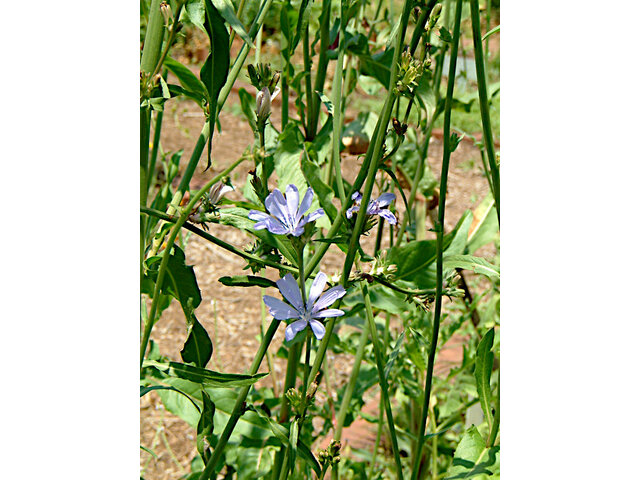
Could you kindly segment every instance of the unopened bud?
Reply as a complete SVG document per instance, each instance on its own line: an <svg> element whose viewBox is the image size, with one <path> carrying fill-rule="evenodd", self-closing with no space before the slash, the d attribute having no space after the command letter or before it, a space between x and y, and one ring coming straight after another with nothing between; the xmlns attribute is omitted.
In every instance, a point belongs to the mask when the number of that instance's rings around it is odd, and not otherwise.
<svg viewBox="0 0 640 480"><path fill-rule="evenodd" d="M262 121L263 122L267 119L271 112L271 95L269 91L268 87L264 87L263 89L259 91L256 97L256 112L259 122Z"/></svg>
<svg viewBox="0 0 640 480"><path fill-rule="evenodd" d="M165 21L165 25L168 26L172 23L173 19L172 11L170 5L163 1L160 5L161 12L163 16Z"/></svg>
<svg viewBox="0 0 640 480"><path fill-rule="evenodd" d="M247 68L250 80L251 83L254 87L259 88L260 79L258 74L255 68L252 64L249 64Z"/></svg>
<svg viewBox="0 0 640 480"><path fill-rule="evenodd" d="M274 94L277 85L280 79L280 73L276 72L273 76L270 82L269 86L269 90L271 94Z"/></svg>

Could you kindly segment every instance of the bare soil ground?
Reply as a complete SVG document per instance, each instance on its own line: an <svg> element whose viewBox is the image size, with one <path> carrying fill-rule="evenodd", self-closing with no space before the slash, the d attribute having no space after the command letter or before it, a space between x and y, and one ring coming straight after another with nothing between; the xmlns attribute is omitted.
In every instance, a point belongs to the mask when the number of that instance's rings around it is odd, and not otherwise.
<svg viewBox="0 0 640 480"><path fill-rule="evenodd" d="M259 288L232 289L217 282L221 276L243 274L244 261L194 235L189 241L186 250L187 263L194 265L203 300L197 312L198 318L218 345L207 368L225 372L242 373L248 369L258 345L261 313L261 294ZM157 460L145 452L141 452L140 465L147 480L173 480L190 471L189 464L195 454L195 431L180 419L166 411L155 392L141 398L140 432L142 445L154 450L158 456ZM445 222L447 231L452 229L465 210L474 208L488 192L487 182L482 172L479 152L471 140L463 140L451 158ZM253 133L244 119L231 113L232 105L240 102L234 89L219 119L224 131L214 137L213 150L214 164L209 171L203 172L205 161L203 157L191 187L203 184L241 156L244 151L253 144ZM184 149L183 166L187 161L204 122L201 110L192 102L170 101L166 107L161 141L164 152ZM179 352L187 336L184 316L177 302L173 302L153 329L151 339L158 344L161 354L180 362ZM342 434L347 444L359 448L373 448L375 433L366 421L357 421ZM454 338L437 354L436 375L443 375L462 358L460 339ZM333 391L347 382L353 359L328 352L327 361L334 365ZM211 225L211 234L241 248L249 243L249 237L236 229L220 225ZM442 154L441 136L436 131L429 149L428 161L435 175L439 179ZM323 263L322 270L330 274L340 270L343 254L332 246ZM353 180L358 172L360 161L357 157L344 154L341 160L346 179ZM252 165L247 162L240 165L232 177L233 184L240 190ZM281 391L286 363L276 358L274 375ZM280 328L270 348L274 356L285 335ZM271 121L280 128L279 107L275 104ZM368 413L376 413L378 402L372 397L367 408ZM373 238L369 238L363 245L368 252L373 248ZM240 193L230 192L229 199L240 199ZM269 376L262 381L264 385L272 385L273 380ZM405 214L398 201L400 217ZM270 278L277 279L272 271L267 273ZM318 394L327 396L322 386ZM264 361L261 371L268 370ZM214 317L213 301L218 317Z"/></svg>

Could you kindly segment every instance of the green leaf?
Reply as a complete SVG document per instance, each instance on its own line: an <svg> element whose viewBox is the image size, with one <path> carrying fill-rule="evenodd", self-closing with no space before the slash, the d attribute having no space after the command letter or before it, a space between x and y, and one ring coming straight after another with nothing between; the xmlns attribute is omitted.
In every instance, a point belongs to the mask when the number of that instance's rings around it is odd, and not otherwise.
<svg viewBox="0 0 640 480"><path fill-rule="evenodd" d="M247 406L247 408L257 415L264 423L268 425L275 437L285 446L290 445L290 435L288 430L284 426L277 423L267 416L260 410L251 405ZM307 462L319 478L321 473L321 468L317 460L307 445L298 437L297 444L297 452L299 456Z"/></svg>
<svg viewBox="0 0 640 480"><path fill-rule="evenodd" d="M237 480L252 480L264 477L272 471L273 467L273 459L276 448L272 446L261 448L249 448L237 447L237 458L235 464L237 468Z"/></svg>
<svg viewBox="0 0 640 480"><path fill-rule="evenodd" d="M338 210L332 202L334 196L334 192L327 184L323 182L320 168L308 159L308 155L304 155L301 161L302 173L309 184L313 189L314 193L318 200L320 205L324 210L332 223L338 214Z"/></svg>
<svg viewBox="0 0 640 480"><path fill-rule="evenodd" d="M387 258L389 264L396 264L395 280L405 280L411 282L420 289L435 288L436 282L435 262L436 258L436 240L413 241L399 247L392 247L388 252ZM456 253L461 253L471 221L471 213L467 211L460 220L453 231L443 237L443 245L446 253L450 248Z"/></svg>
<svg viewBox="0 0 640 480"><path fill-rule="evenodd" d="M405 331L403 330L398 338L385 366L384 371L384 375L385 379L388 379L389 374L397 358L405 336Z"/></svg>
<svg viewBox="0 0 640 480"><path fill-rule="evenodd" d="M188 325L192 325L195 320L194 311L201 302L201 296L193 268L193 266L186 265L184 252L175 244L173 253L169 256L166 273L163 284L161 287L161 293L176 298L180 303L186 318ZM156 282L160 257L156 257L147 261L149 279ZM145 291L149 288L148 282L146 282Z"/></svg>
<svg viewBox="0 0 640 480"><path fill-rule="evenodd" d="M488 194L482 201L478 207L474 210L473 215L474 219L471 226L467 243L467 252L472 254L481 247L495 240L498 236L498 221L495 206L495 201L492 195Z"/></svg>
<svg viewBox="0 0 640 480"><path fill-rule="evenodd" d="M239 88L238 94L241 104L241 108L243 113L248 121L254 132L257 130L255 108L255 100L251 94L244 88Z"/></svg>
<svg viewBox="0 0 640 480"><path fill-rule="evenodd" d="M198 411L200 410L197 404L192 400L190 396L176 388L172 386L156 385L151 386L146 387L140 386L140 398L151 391L158 390L170 390L176 392L181 395L187 398L195 407Z"/></svg>
<svg viewBox="0 0 640 480"><path fill-rule="evenodd" d="M493 364L494 354L490 351L493 345L494 335L494 330L492 327L483 337L478 346L476 353L475 370L474 375L481 406L487 423L491 426L492 422L491 401L491 393L490 380Z"/></svg>
<svg viewBox="0 0 640 480"><path fill-rule="evenodd" d="M183 88L187 92L193 97L199 99L201 104L207 97L207 91L205 86L202 81L197 78L187 67L168 56L165 60L164 64L177 78Z"/></svg>
<svg viewBox="0 0 640 480"><path fill-rule="evenodd" d="M218 279L218 281L224 285L229 286L252 287L250 286L271 287L276 287L276 283L269 279L263 277L248 275L242 276L225 276Z"/></svg>
<svg viewBox="0 0 640 480"><path fill-rule="evenodd" d="M180 353L184 362L189 363L195 363L196 367L204 368L209 361L213 353L213 346L210 338L206 330L194 316L192 323L189 327L189 331L187 339Z"/></svg>
<svg viewBox="0 0 640 480"><path fill-rule="evenodd" d="M209 168L211 164L211 144L217 118L217 103L219 94L226 81L228 75L230 62L229 35L224 23L224 19L213 5L210 0L205 0L205 28L210 40L210 53L205 62L200 72L200 77L207 89L209 105L209 137L207 155L207 166L205 170Z"/></svg>
<svg viewBox="0 0 640 480"><path fill-rule="evenodd" d="M495 478L499 478L500 471L499 456L499 447L486 448L485 444L476 427L472 426L465 433L456 449L452 463L447 472L447 477L443 480L469 479L486 480L495 475Z"/></svg>
<svg viewBox="0 0 640 480"><path fill-rule="evenodd" d="M206 33L206 30L204 25L205 19L205 11L204 0L188 0L188 2L185 6L185 10L190 21L197 27L201 30Z"/></svg>
<svg viewBox="0 0 640 480"><path fill-rule="evenodd" d="M500 269L483 258L477 257L470 255L451 255L445 257L443 263L444 263L444 267L449 269L458 268L469 270L486 276L491 279L496 280L500 279Z"/></svg>
<svg viewBox="0 0 640 480"><path fill-rule="evenodd" d="M216 9L231 27L245 42L249 48L255 48L249 36L244 27L236 15L231 0L211 0Z"/></svg>
<svg viewBox="0 0 640 480"><path fill-rule="evenodd" d="M334 111L333 105L331 101L323 92L317 91L316 90L316 94L318 94L322 103L324 104L327 109L329 115L333 115L333 111Z"/></svg>
<svg viewBox="0 0 640 480"><path fill-rule="evenodd" d="M212 436L214 425L215 404L211 400L208 394L203 390L202 392L203 408L197 427L197 438L196 443L197 449L203 460L206 463L210 454L208 446L204 444L206 439L209 445L214 444Z"/></svg>
<svg viewBox="0 0 640 480"><path fill-rule="evenodd" d="M376 54L370 55L361 55L360 60L361 74L364 75L373 77L380 82L385 89L389 88L391 69L391 65L394 55L394 48L390 48Z"/></svg>
<svg viewBox="0 0 640 480"><path fill-rule="evenodd" d="M267 373L261 373L254 375L233 374L221 373L201 368L175 362L164 363L153 361L145 361L142 367L154 367L170 377L180 378L193 382L213 387L220 387L229 388L247 386L252 385L262 378L269 374Z"/></svg>

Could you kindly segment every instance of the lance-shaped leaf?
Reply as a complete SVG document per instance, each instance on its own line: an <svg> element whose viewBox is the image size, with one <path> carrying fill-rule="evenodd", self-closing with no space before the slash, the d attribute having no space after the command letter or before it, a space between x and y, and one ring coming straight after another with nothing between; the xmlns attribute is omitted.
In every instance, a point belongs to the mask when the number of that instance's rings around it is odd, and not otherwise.
<svg viewBox="0 0 640 480"><path fill-rule="evenodd" d="M492 328L485 334L479 344L476 352L475 371L474 373L476 381L476 385L482 409L488 424L492 426L491 399L490 377L492 371L494 355L491 351L493 345L494 335L494 329Z"/></svg>
<svg viewBox="0 0 640 480"><path fill-rule="evenodd" d="M185 91L185 95L189 96L200 101L200 105L208 96L206 87L200 79L194 74L186 66L170 57L166 57L164 64L176 77Z"/></svg>
<svg viewBox="0 0 640 480"><path fill-rule="evenodd" d="M242 276L225 276L218 279L218 281L224 285L229 286L252 287L250 286L271 287L276 287L276 283L270 279L262 277L249 275Z"/></svg>
<svg viewBox="0 0 640 480"><path fill-rule="evenodd" d="M236 33L245 41L249 48L255 48L250 38L243 25L235 14L234 7L231 0L211 0L216 9Z"/></svg>
<svg viewBox="0 0 640 480"><path fill-rule="evenodd" d="M153 367L171 377L184 379L189 381L214 387L222 387L227 388L247 386L252 385L262 378L269 374L267 373L261 373L254 375L232 374L222 373L175 362L164 363L153 361L145 361L142 367Z"/></svg>
<svg viewBox="0 0 640 480"><path fill-rule="evenodd" d="M209 135L207 165L205 170L209 168L211 164L211 143L217 118L218 98L220 91L224 85L228 76L230 61L229 35L224 23L224 19L210 0L205 0L205 28L210 40L210 53L201 69L200 76L207 89L209 104Z"/></svg>

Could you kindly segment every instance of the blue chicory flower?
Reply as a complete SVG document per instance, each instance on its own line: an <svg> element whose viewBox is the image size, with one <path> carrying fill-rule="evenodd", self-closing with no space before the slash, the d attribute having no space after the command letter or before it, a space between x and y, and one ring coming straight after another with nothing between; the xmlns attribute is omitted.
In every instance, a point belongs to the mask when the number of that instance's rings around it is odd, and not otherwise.
<svg viewBox="0 0 640 480"><path fill-rule="evenodd" d="M251 210L248 215L249 219L257 221L253 229L262 229L266 228L269 232L282 235L287 234L293 235L297 237L301 236L307 223L315 220L325 214L323 208L321 208L307 215L303 215L311 206L313 198L313 192L312 188L308 188L301 202L299 204L299 193L297 187L291 183L286 189L286 197L277 189L268 195L265 201L266 210L272 215L255 210Z"/></svg>
<svg viewBox="0 0 640 480"><path fill-rule="evenodd" d="M378 199L370 201L367 207L367 215L378 215L388 221L392 225L396 225L397 220L393 213L384 207L388 206L391 202L395 200L395 194L391 193L383 193ZM346 215L347 218L352 218L353 214L359 210L362 196L359 192L355 192L351 197L355 201L355 205L347 210Z"/></svg>
<svg viewBox="0 0 640 480"><path fill-rule="evenodd" d="M315 278L309 291L307 302L303 305L302 296L297 282L290 273L276 282L276 284L282 295L290 304L286 303L279 299L268 295L263 296L263 300L272 316L277 320L298 319L286 327L285 338L288 342L309 325L317 339L321 340L325 333L325 326L316 319L343 316L344 310L327 308L347 293L343 286L337 286L328 290L321 296L323 290L327 282L327 275L320 271Z"/></svg>

